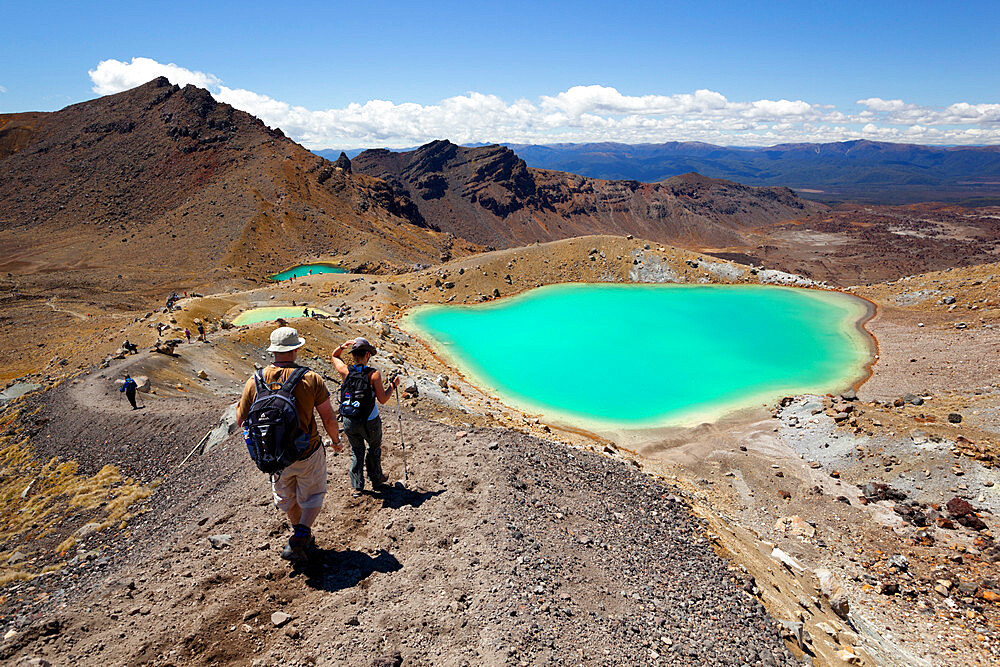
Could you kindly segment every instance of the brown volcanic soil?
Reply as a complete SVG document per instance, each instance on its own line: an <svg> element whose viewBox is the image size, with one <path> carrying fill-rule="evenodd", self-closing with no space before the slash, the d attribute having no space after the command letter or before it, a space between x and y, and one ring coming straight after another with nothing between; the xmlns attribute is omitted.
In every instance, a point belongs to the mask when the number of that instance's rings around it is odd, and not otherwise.
<svg viewBox="0 0 1000 667"><path fill-rule="evenodd" d="M365 151L352 160L355 170L386 180L415 203L423 217L443 230L476 242L497 247L509 247L588 234L630 234L672 245L730 245L743 241L743 228L792 219L826 209L821 205L801 199L787 188L757 188L689 173L655 184L594 179L567 173L529 168L512 150L499 146L468 148L437 140L411 152Z"/></svg>
<svg viewBox="0 0 1000 667"><path fill-rule="evenodd" d="M1000 207L969 208L931 203L895 207L844 205L820 215L758 229L755 244L712 250L713 254L742 262L776 267L818 280L840 285L879 283L910 275L996 261L1000 255Z"/></svg>
<svg viewBox="0 0 1000 667"><path fill-rule="evenodd" d="M87 539L79 551L97 554L66 565L53 591L44 581L10 587L11 597L34 601L41 589L67 608L32 616L33 603L6 605L18 615L3 622L19 631L0 647L0 658L10 662L27 655L76 664L316 664L370 665L381 656L399 655L404 664L732 664L734 658L747 663L794 664L762 606L741 588L748 580L714 553L699 524L672 490L625 464L507 431L451 427L406 415L410 478L381 493L352 499L346 480L345 456L330 458L327 508L315 528L320 550L308 568L292 570L275 556L289 530L267 501L266 478L250 466L238 436L164 483L144 516L132 522L131 532L107 544ZM397 480L402 474L398 446L387 438L387 471ZM233 546L213 550L206 536L229 534ZM275 611L292 616L289 625L277 629L270 619ZM38 642L37 633L56 620L59 630Z"/></svg>
<svg viewBox="0 0 1000 667"><path fill-rule="evenodd" d="M420 384L419 398L405 401L412 492L423 498L417 507L390 499L350 499L343 485L343 458L331 459L331 501L317 530L325 555L313 572L294 575L275 556L285 530L267 502L262 480L247 464L238 438L190 462L180 474L171 470L214 422L193 405L219 406L233 397L265 342L269 324L211 333L212 344L181 345L178 359L142 354L68 383L29 402L41 408L29 443L43 454L88 450L93 460L128 466L132 443L164 480L132 508L146 513L90 535L60 554L53 547L92 518L69 507L63 527L36 544L19 542L31 572L49 566L56 574L8 585L5 610L18 634L5 645L8 655L74 656L85 663L146 660L177 664L324 659L362 664L400 650L408 665L453 662L653 662L651 648L666 665L728 660L727 636L745 636L756 608L730 591L714 555L699 552L707 567L685 565L689 547L702 538L757 579L756 593L775 619L804 622L806 646L819 664L835 664L848 645L867 664L990 664L1000 635L1000 606L985 596L997 591L997 551L992 541L999 484L988 447L1000 405L1000 393L971 385L991 374L988 358L974 374L960 371L992 344L992 309L986 307L996 266L959 270L855 290L881 305L872 327L884 353L845 427L823 413L812 417L803 398L771 419L765 411L682 432L653 433L625 449L511 410L468 384L402 331L382 336L376 320L393 321L407 305L420 302L475 302L550 282L656 280L724 282L740 268L690 252L606 235L493 252L398 276L323 275L250 291L182 301L174 316L182 328L195 316L215 322L254 305L306 304L332 311L345 302L354 310L337 321L295 321L309 342L303 356L317 371L332 373L325 359L340 340L363 333L384 348L375 365L392 369L387 352L403 356L403 369ZM859 487L880 480L909 492L907 501L942 505L957 494L972 501L988 529L929 527L935 544L916 542L917 528L899 520L890 500L861 505ZM98 439L88 446L89 428L73 433L50 416L66 402L76 423L90 400L103 401L120 364L136 364L151 376L156 394L146 397L148 416L93 414ZM850 622L834 615L813 574L821 566L838 575L852 602ZM659 529L689 525L667 500L681 495L709 522L708 532L665 536ZM929 392L925 406L888 407L880 403L906 389ZM800 539L775 527L791 514L815 525L816 536ZM912 296L933 286L959 296L956 309ZM385 457L396 480L401 470L389 408ZM914 428L945 439L940 451L924 451L909 439ZM33 639L53 612L66 628L51 639ZM291 636L270 625L269 614L282 609L293 616ZM776 545L806 568L784 567L769 554ZM212 551L205 537L232 534L234 547ZM106 445L108 425L127 435L125 449ZM906 555L910 573L889 570L886 557ZM925 351L917 364L899 357L911 342ZM726 612L688 613L687 605L722 605ZM188 422L169 437L163 433L174 414ZM126 334L137 340L150 322L127 324ZM750 640L755 652L771 645L766 632ZM961 426L943 424L950 410L965 415ZM955 592L935 593L937 579L948 579ZM136 640L117 638L125 627L137 627ZM566 444L596 451L613 460L599 460ZM900 593L880 594L882 583L898 584ZM436 381L441 372L450 376L446 393ZM630 471L639 466L655 475L652 480ZM954 321L973 322L972 329L955 329ZM686 624L709 620L707 632ZM96 468L82 456L84 475ZM204 367L210 380L195 379Z"/></svg>

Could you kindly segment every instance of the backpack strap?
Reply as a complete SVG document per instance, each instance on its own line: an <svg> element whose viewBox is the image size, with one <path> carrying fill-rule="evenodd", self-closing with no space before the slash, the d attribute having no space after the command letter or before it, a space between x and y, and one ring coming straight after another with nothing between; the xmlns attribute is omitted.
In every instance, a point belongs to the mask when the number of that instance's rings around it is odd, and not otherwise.
<svg viewBox="0 0 1000 667"><path fill-rule="evenodd" d="M272 393L265 380L263 374L263 369L257 371L254 375L257 397L265 396Z"/></svg>
<svg viewBox="0 0 1000 667"><path fill-rule="evenodd" d="M279 390L286 393L291 394L298 383L310 369L306 367L297 367L286 381L282 385Z"/></svg>

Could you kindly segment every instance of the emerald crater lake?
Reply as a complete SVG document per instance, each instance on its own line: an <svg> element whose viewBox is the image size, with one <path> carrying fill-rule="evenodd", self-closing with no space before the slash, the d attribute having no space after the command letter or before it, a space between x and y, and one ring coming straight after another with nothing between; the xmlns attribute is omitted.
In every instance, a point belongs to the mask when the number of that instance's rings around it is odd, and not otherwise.
<svg viewBox="0 0 1000 667"><path fill-rule="evenodd" d="M479 305L426 305L408 312L403 326L423 339L472 381L509 404L558 423L600 430L694 425L794 393L842 391L866 377L875 350L873 338L860 327L870 314L867 301L836 292L767 286L562 284L537 288L510 298Z"/></svg>
<svg viewBox="0 0 1000 667"><path fill-rule="evenodd" d="M347 273L346 269L326 263L309 264L299 265L269 276L270 280L278 282L294 278L300 278L305 276L332 273Z"/></svg>

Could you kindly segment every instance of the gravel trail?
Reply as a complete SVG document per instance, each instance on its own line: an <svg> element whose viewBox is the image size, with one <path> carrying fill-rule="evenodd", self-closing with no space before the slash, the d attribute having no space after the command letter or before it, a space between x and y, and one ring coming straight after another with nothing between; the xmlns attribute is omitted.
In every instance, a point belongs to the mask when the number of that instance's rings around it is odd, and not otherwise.
<svg viewBox="0 0 1000 667"><path fill-rule="evenodd" d="M62 571L52 603L6 617L16 634L0 646L0 661L39 656L56 664L458 665L465 664L796 664L762 605L744 590L745 576L714 553L702 526L670 488L617 461L509 431L476 428L465 430L406 414L410 477L404 486L394 423L386 422L385 462L397 485L383 493L351 498L344 456L330 457L328 504L315 529L320 550L310 566L295 571L277 557L289 528L269 503L266 478L253 468L238 437L194 461L184 475L167 478L149 501L148 510L96 560L85 560ZM214 549L209 536L228 535L227 544ZM27 597L31 584L20 583L10 592Z"/></svg>

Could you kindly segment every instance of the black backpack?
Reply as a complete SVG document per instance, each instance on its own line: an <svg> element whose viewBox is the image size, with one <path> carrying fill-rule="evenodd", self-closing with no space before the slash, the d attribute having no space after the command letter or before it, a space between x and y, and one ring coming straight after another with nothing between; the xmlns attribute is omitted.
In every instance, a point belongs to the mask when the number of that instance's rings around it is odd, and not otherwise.
<svg viewBox="0 0 1000 667"><path fill-rule="evenodd" d="M250 456L261 471L272 476L297 461L302 460L310 445L310 434L302 430L293 393L295 387L309 369L299 366L279 388L272 390L265 381L262 369L255 373L256 397L249 410L246 422L248 431L246 441Z"/></svg>
<svg viewBox="0 0 1000 667"><path fill-rule="evenodd" d="M340 399L339 412L340 416L356 420L367 420L374 408L376 399L369 375L375 370L367 366L355 365L350 367L349 371L340 388Z"/></svg>

